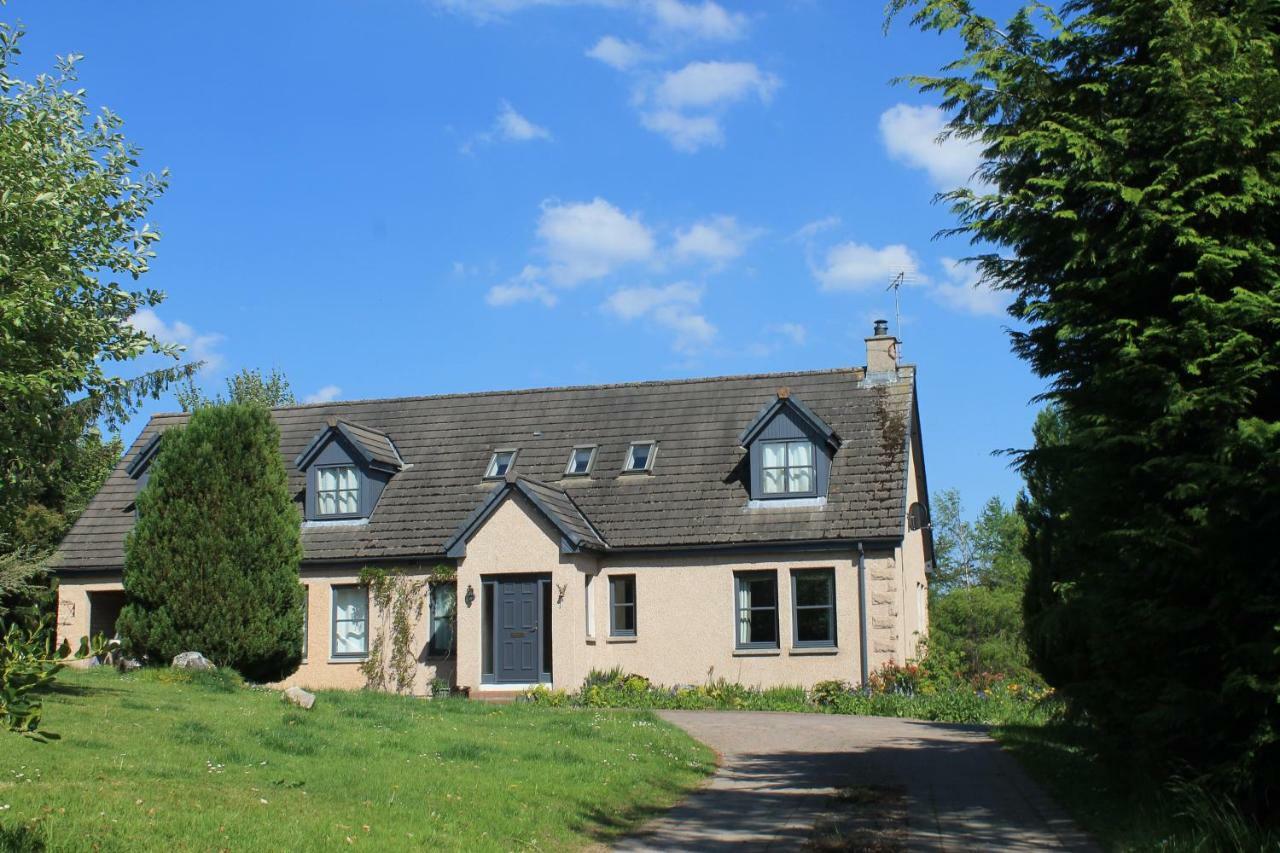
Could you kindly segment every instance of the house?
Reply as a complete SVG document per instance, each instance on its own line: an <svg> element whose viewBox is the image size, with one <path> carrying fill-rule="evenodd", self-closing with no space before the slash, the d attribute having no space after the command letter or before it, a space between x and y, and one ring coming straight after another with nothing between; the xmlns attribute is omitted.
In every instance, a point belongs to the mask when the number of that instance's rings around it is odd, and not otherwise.
<svg viewBox="0 0 1280 853"><path fill-rule="evenodd" d="M382 618L357 578L362 567L377 565L427 580L443 564L455 577L431 585L414 637L419 654L414 690L423 693L437 677L474 692L512 690L539 683L576 689L591 669L623 668L668 685L720 678L751 685L811 684L833 678L859 683L881 663L912 659L927 628L927 582L932 556L914 367L897 364L897 340L877 322L864 368L315 404L273 409L302 522L307 613L304 662L288 683L320 688L363 686L361 666ZM155 415L66 538L59 555L58 631L63 638L113 630L122 601L123 541L134 519L134 499L166 430L184 422L185 414Z"/></svg>

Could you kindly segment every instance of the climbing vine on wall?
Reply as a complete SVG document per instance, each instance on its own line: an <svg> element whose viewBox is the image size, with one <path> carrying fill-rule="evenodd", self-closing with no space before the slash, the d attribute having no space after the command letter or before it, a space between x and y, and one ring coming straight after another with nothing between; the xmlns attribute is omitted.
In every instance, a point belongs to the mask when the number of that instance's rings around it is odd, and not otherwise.
<svg viewBox="0 0 1280 853"><path fill-rule="evenodd" d="M377 613L377 631L373 633L367 658L361 667L368 688L383 690L392 689L400 693L411 693L417 669L417 655L414 649L414 627L421 619L430 578L417 578L406 575L403 571L366 568L360 572L360 581L368 585L371 602Z"/></svg>

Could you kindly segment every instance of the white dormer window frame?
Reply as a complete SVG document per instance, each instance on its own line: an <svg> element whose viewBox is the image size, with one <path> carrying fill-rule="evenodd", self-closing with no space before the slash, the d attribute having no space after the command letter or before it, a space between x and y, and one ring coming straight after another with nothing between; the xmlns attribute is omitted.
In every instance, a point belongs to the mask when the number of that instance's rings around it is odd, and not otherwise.
<svg viewBox="0 0 1280 853"><path fill-rule="evenodd" d="M657 450L657 442L653 440L644 440L640 441L634 441L629 444L626 456L624 460L623 473L633 474L648 473L652 472ZM648 448L641 465L636 465L637 457L636 451L640 448Z"/></svg>
<svg viewBox="0 0 1280 853"><path fill-rule="evenodd" d="M494 450L484 476L485 479L501 479L505 477L508 471L514 469L520 448L500 448Z"/></svg>
<svg viewBox="0 0 1280 853"><path fill-rule="evenodd" d="M597 445L579 445L572 448L565 472L565 476L575 476L582 477L589 476L594 466L597 450ZM582 452L586 452L587 456L585 467L581 471L577 469Z"/></svg>

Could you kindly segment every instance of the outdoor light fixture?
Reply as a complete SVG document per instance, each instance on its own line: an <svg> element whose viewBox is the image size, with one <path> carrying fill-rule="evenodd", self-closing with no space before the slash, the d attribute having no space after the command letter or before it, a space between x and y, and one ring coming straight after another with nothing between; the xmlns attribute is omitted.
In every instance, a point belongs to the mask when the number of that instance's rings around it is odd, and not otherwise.
<svg viewBox="0 0 1280 853"><path fill-rule="evenodd" d="M464 599L466 606L470 609L475 599L475 592L473 586L469 584L466 591Z"/></svg>

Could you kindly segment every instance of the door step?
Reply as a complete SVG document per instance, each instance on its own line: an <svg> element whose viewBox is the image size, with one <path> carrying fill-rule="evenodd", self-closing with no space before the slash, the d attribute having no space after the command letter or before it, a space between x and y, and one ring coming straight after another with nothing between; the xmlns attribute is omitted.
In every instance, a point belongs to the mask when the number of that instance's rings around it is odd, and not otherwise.
<svg viewBox="0 0 1280 853"><path fill-rule="evenodd" d="M471 699L485 702L493 704L509 704L515 701L524 695L526 691L524 688L517 690L473 690L469 693Z"/></svg>

